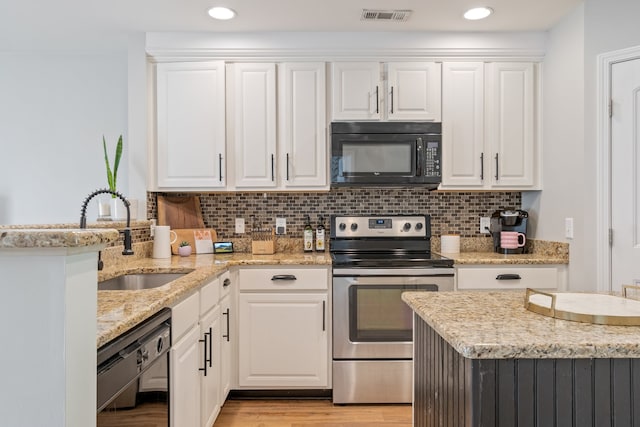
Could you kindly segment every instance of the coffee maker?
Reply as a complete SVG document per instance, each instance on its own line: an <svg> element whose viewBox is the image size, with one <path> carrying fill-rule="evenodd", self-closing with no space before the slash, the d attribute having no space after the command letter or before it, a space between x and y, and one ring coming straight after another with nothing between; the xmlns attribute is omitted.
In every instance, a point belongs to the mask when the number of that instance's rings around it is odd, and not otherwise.
<svg viewBox="0 0 640 427"><path fill-rule="evenodd" d="M494 245L494 251L498 253L509 254L521 254L526 252L525 250L526 246L513 249L501 248L501 237L500 233L503 231L510 231L527 234L528 212L521 210L497 210L492 215L490 219L490 225L489 230L492 236Z"/></svg>

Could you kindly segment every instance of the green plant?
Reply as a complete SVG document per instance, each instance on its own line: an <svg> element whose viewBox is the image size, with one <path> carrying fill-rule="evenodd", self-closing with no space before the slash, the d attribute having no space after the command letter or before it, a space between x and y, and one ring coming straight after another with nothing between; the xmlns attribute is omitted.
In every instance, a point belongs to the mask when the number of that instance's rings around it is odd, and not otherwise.
<svg viewBox="0 0 640 427"><path fill-rule="evenodd" d="M181 247L190 246L190 243L186 241L182 241L179 245Z"/></svg>
<svg viewBox="0 0 640 427"><path fill-rule="evenodd" d="M122 148L123 144L122 135L120 135L117 143L114 162L112 170L109 161L105 137L103 135L103 145L107 176L109 189L114 192L116 191L117 172L122 154ZM113 193L112 198L116 197Z"/></svg>

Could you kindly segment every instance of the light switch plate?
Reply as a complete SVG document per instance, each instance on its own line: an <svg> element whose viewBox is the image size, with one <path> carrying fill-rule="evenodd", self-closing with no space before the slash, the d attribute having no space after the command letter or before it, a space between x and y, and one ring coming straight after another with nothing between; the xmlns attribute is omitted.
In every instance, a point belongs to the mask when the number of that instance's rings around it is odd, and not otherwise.
<svg viewBox="0 0 640 427"><path fill-rule="evenodd" d="M285 235L286 233L286 218L276 218L276 234L279 235Z"/></svg>
<svg viewBox="0 0 640 427"><path fill-rule="evenodd" d="M235 233L237 234L241 234L245 233L245 223L244 218L236 218L235 221Z"/></svg>
<svg viewBox="0 0 640 427"><path fill-rule="evenodd" d="M485 234L489 234L490 221L490 217L480 217L480 233Z"/></svg>
<svg viewBox="0 0 640 427"><path fill-rule="evenodd" d="M573 239L574 235L574 223L573 218L565 218L565 237L569 239Z"/></svg>

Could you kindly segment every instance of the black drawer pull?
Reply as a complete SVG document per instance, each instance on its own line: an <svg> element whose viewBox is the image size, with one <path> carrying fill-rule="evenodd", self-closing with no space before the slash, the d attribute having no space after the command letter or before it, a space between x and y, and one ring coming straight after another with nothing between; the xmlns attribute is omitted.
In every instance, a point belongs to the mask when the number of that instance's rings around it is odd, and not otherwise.
<svg viewBox="0 0 640 427"><path fill-rule="evenodd" d="M227 279L224 279L223 283L223 287L226 287L230 285L231 283L230 279L229 278L225 278Z"/></svg>
<svg viewBox="0 0 640 427"><path fill-rule="evenodd" d="M520 280L521 278L522 277L518 274L499 274L498 276L497 274L496 280Z"/></svg>
<svg viewBox="0 0 640 427"><path fill-rule="evenodd" d="M274 281L293 281L297 280L296 276L291 274L285 274L281 275L274 275L271 280Z"/></svg>

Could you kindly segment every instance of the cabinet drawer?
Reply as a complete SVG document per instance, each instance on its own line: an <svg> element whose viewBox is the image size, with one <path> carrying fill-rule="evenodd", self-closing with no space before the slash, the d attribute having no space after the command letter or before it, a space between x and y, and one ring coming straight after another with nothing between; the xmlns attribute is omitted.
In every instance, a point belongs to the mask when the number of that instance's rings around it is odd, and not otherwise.
<svg viewBox="0 0 640 427"><path fill-rule="evenodd" d="M325 268L273 268L261 269L240 269L239 274L240 290L324 290L328 289L329 275L329 270Z"/></svg>
<svg viewBox="0 0 640 427"><path fill-rule="evenodd" d="M196 292L179 303L172 308L172 344L177 343L180 338L189 330L193 327L197 325L199 317L199 292Z"/></svg>
<svg viewBox="0 0 640 427"><path fill-rule="evenodd" d="M202 316L218 304L220 297L220 283L219 278L216 278L203 285L200 291L200 316Z"/></svg>
<svg viewBox="0 0 640 427"><path fill-rule="evenodd" d="M555 289L559 287L559 271L557 267L521 267L511 266L497 267L493 266L491 267L458 267L456 272L457 280L457 288L461 290L468 289L523 289L528 287L538 289Z"/></svg>

